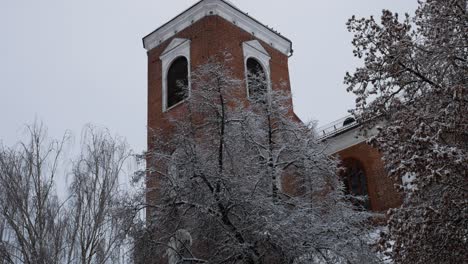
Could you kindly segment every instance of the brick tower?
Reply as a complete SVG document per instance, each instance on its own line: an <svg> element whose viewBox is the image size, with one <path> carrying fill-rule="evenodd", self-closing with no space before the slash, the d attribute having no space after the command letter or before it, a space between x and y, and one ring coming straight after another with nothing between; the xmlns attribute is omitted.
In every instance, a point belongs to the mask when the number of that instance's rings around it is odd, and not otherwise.
<svg viewBox="0 0 468 264"><path fill-rule="evenodd" d="M244 79L249 59L253 59L261 65L273 87L281 82L287 84L285 89L289 89L288 59L292 54L292 42L241 11L227 1L219 0L202 0L142 39L148 56L148 128L164 128L168 116L180 114L183 110L183 101L187 98L173 98L171 88L171 67L178 67L185 68L181 74L187 76L190 88L190 72L198 66L206 62L208 58L224 52L230 53L234 59L230 62L234 69L235 78ZM248 97L246 88L244 95Z"/></svg>
<svg viewBox="0 0 468 264"><path fill-rule="evenodd" d="M227 52L233 56L229 66L233 69L234 78L244 80L249 67L257 65L261 67L267 79L270 89L284 89L290 93L290 85L288 67L288 59L292 54L292 42L281 35L240 10L228 1L220 0L202 0L143 38L144 47L147 51L148 61L148 151L155 147L151 137L151 131L157 130L162 131L170 130L170 119L184 114L186 100L190 100L190 90L185 97L178 95L177 81L182 81L191 89L190 73L199 66L207 62L208 58ZM239 93L240 97L248 98L249 94L248 84L246 80L244 90ZM157 187L158 182L150 175L148 182L149 188ZM155 197L146 197L151 200Z"/></svg>

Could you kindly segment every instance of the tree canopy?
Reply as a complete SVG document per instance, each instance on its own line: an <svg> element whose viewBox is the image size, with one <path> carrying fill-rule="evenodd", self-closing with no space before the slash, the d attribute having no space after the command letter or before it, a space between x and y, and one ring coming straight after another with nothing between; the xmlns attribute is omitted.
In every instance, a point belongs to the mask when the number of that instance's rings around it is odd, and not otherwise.
<svg viewBox="0 0 468 264"><path fill-rule="evenodd" d="M352 111L360 122L369 126L379 126L379 133L369 141L382 151L389 175L397 179L405 196L402 207L389 212L388 232L383 239L383 249L389 251L395 263L464 263L468 257L467 246L468 228L468 90L467 86L468 70L468 25L467 4L466 0L428 0L419 2L419 7L414 16L406 15L402 17L385 9L379 24L373 16L367 19L352 17L347 24L349 31L353 33L354 55L363 60L363 66L358 68L352 73L347 73L345 79L349 91L357 95L356 108Z"/></svg>

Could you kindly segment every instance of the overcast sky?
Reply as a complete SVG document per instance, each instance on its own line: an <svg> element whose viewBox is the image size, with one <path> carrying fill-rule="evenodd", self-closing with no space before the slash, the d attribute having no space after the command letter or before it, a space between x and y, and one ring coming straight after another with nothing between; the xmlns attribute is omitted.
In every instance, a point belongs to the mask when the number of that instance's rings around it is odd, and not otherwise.
<svg viewBox="0 0 468 264"><path fill-rule="evenodd" d="M193 0L69 0L0 0L0 142L10 146L18 140L25 124L40 119L48 126L50 136L59 137L67 130L71 130L78 138L83 127L87 122L107 127L114 133L126 137L132 148L139 153L146 148L146 79L146 52L142 46L141 38L189 7L197 1ZM359 63L352 57L351 34L347 32L345 24L348 18L354 14L360 16L380 15L383 8L400 12L413 12L417 5L416 0L292 0L288 1L254 0L230 0L238 7L263 23L273 27L293 41L294 55L289 62L292 88L296 113L305 121L316 120L324 124L346 115L354 101L353 95L346 93L343 78L345 72L353 70Z"/></svg>

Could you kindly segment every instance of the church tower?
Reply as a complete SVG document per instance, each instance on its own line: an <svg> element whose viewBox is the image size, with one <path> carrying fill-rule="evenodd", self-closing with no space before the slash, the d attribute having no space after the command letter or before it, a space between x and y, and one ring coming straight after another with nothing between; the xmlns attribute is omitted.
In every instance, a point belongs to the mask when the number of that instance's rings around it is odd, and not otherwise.
<svg viewBox="0 0 468 264"><path fill-rule="evenodd" d="M273 87L285 82L286 89L290 89L289 82L288 59L292 54L292 43L288 39L241 11L228 1L220 0L202 0L143 38L143 43L148 55L148 129L165 128L167 117L181 114L185 100L191 100L177 95L176 80L187 82L190 90L190 75L191 71L206 62L208 58L224 52L230 53L233 59L230 63L234 70L234 78L245 79L247 69L250 65L259 64ZM248 97L247 86L243 96Z"/></svg>
<svg viewBox="0 0 468 264"><path fill-rule="evenodd" d="M185 101L190 100L190 91L186 91L187 96L181 96L180 89L177 83L184 83L187 89L191 90L191 72L210 58L225 52L229 53L232 58L229 62L230 66L233 70L233 77L240 80L245 80L247 71L251 68L257 67L262 69L270 87L274 89L284 89L290 93L290 86L288 66L288 59L293 53L291 41L285 37L240 10L227 0L202 0L192 6L143 38L143 44L148 56L148 118L147 122L148 134L148 151L156 147L151 136L152 131L170 131L170 119L185 114ZM243 91L239 91L239 96L247 99L249 95L249 90L247 80ZM157 181L150 176L148 182L149 188L156 187Z"/></svg>

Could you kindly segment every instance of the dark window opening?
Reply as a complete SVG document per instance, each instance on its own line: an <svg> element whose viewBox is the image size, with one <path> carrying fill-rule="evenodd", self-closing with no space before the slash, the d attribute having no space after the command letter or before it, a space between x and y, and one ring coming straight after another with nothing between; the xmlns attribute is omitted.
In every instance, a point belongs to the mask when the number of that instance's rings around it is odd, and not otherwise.
<svg viewBox="0 0 468 264"><path fill-rule="evenodd" d="M188 60L184 57L180 57L173 62L168 71L167 76L167 108L171 107L182 101L188 97Z"/></svg>
<svg viewBox="0 0 468 264"><path fill-rule="evenodd" d="M343 168L342 173L342 177L345 187L345 193L350 194L357 197L356 199L352 199L353 204L354 204L365 209L370 209L370 205L368 195L367 184L367 180L363 165L360 161L353 159L345 159L342 163Z"/></svg>
<svg viewBox="0 0 468 264"><path fill-rule="evenodd" d="M346 126L352 124L356 121L353 117L349 117L345 119L343 123L343 126Z"/></svg>
<svg viewBox="0 0 468 264"><path fill-rule="evenodd" d="M247 82L248 86L249 98L264 101L263 96L264 97L267 91L267 81L265 72L263 68L259 62L252 58L247 59Z"/></svg>

